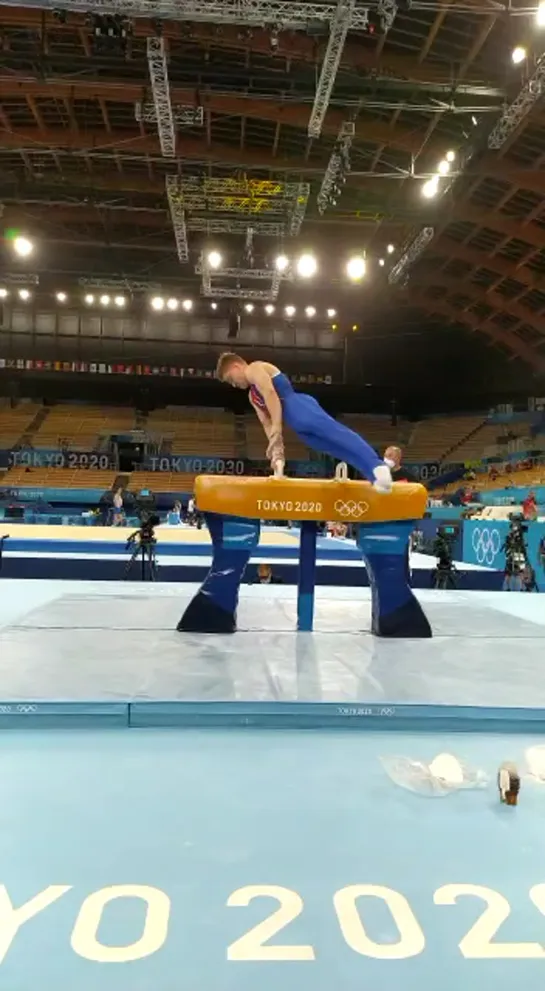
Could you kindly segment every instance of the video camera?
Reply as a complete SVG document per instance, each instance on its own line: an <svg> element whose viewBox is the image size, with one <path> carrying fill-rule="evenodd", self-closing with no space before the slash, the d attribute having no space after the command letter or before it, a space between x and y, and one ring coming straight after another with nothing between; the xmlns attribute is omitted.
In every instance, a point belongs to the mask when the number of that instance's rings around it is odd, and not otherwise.
<svg viewBox="0 0 545 991"><path fill-rule="evenodd" d="M509 517L509 530L501 549L505 554L506 564L505 571L506 575L520 574L529 563L528 552L525 540L525 535L528 531L528 526L525 521L523 515L519 513L512 513Z"/></svg>
<svg viewBox="0 0 545 991"><path fill-rule="evenodd" d="M133 549L137 545L144 548L153 546L157 543L157 539L155 535L155 529L160 523L160 518L156 514L152 514L147 518L142 521L142 526L127 537L126 550Z"/></svg>
<svg viewBox="0 0 545 991"><path fill-rule="evenodd" d="M437 589L456 588L455 577L456 570L453 561L453 544L459 532L459 527L455 525L443 524L438 527L432 547L432 551L437 559L436 567L432 575L432 587Z"/></svg>

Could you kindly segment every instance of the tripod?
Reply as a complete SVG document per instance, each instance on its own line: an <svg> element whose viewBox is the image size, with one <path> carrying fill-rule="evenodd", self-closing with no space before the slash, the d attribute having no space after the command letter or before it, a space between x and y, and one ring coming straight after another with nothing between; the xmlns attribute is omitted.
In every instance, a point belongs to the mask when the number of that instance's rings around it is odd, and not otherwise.
<svg viewBox="0 0 545 991"><path fill-rule="evenodd" d="M141 581L156 581L158 568L155 552L155 540L141 540L137 542L133 540L133 547L130 559L127 563L122 580L127 580L131 572L133 566L140 555L141 573Z"/></svg>
<svg viewBox="0 0 545 991"><path fill-rule="evenodd" d="M9 539L9 535L5 535L1 537L0 538L0 573L2 570L3 562L3 558L4 542Z"/></svg>

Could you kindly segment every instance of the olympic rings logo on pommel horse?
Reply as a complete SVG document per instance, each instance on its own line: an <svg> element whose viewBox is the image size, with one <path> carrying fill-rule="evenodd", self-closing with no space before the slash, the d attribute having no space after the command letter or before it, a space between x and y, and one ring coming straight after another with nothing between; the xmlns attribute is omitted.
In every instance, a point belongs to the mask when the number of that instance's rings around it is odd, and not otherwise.
<svg viewBox="0 0 545 991"><path fill-rule="evenodd" d="M360 519L368 513L369 509L369 505L365 502L361 502L337 500L334 505L334 510L342 517L356 520Z"/></svg>

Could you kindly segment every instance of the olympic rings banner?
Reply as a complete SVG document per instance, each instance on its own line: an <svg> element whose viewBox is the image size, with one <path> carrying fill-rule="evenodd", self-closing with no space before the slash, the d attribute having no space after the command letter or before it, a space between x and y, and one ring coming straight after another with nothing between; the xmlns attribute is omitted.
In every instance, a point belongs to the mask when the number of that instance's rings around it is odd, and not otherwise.
<svg viewBox="0 0 545 991"><path fill-rule="evenodd" d="M505 521L487 520L468 520L463 523L463 561L485 568L503 571L505 567L505 553L501 550L509 530L509 523ZM525 539L530 562L535 572L537 581L540 591L545 591L545 544L543 540L545 536L545 526L540 523L529 523Z"/></svg>

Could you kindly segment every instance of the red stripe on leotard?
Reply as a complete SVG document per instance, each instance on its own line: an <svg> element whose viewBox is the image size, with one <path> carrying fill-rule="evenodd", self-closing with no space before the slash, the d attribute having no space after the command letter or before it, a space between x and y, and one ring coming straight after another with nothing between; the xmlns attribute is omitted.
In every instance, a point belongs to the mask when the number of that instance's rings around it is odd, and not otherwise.
<svg viewBox="0 0 545 991"><path fill-rule="evenodd" d="M263 397L255 385L252 384L250 387L249 394L250 399L253 405L262 410L267 412L267 406L265 401Z"/></svg>

